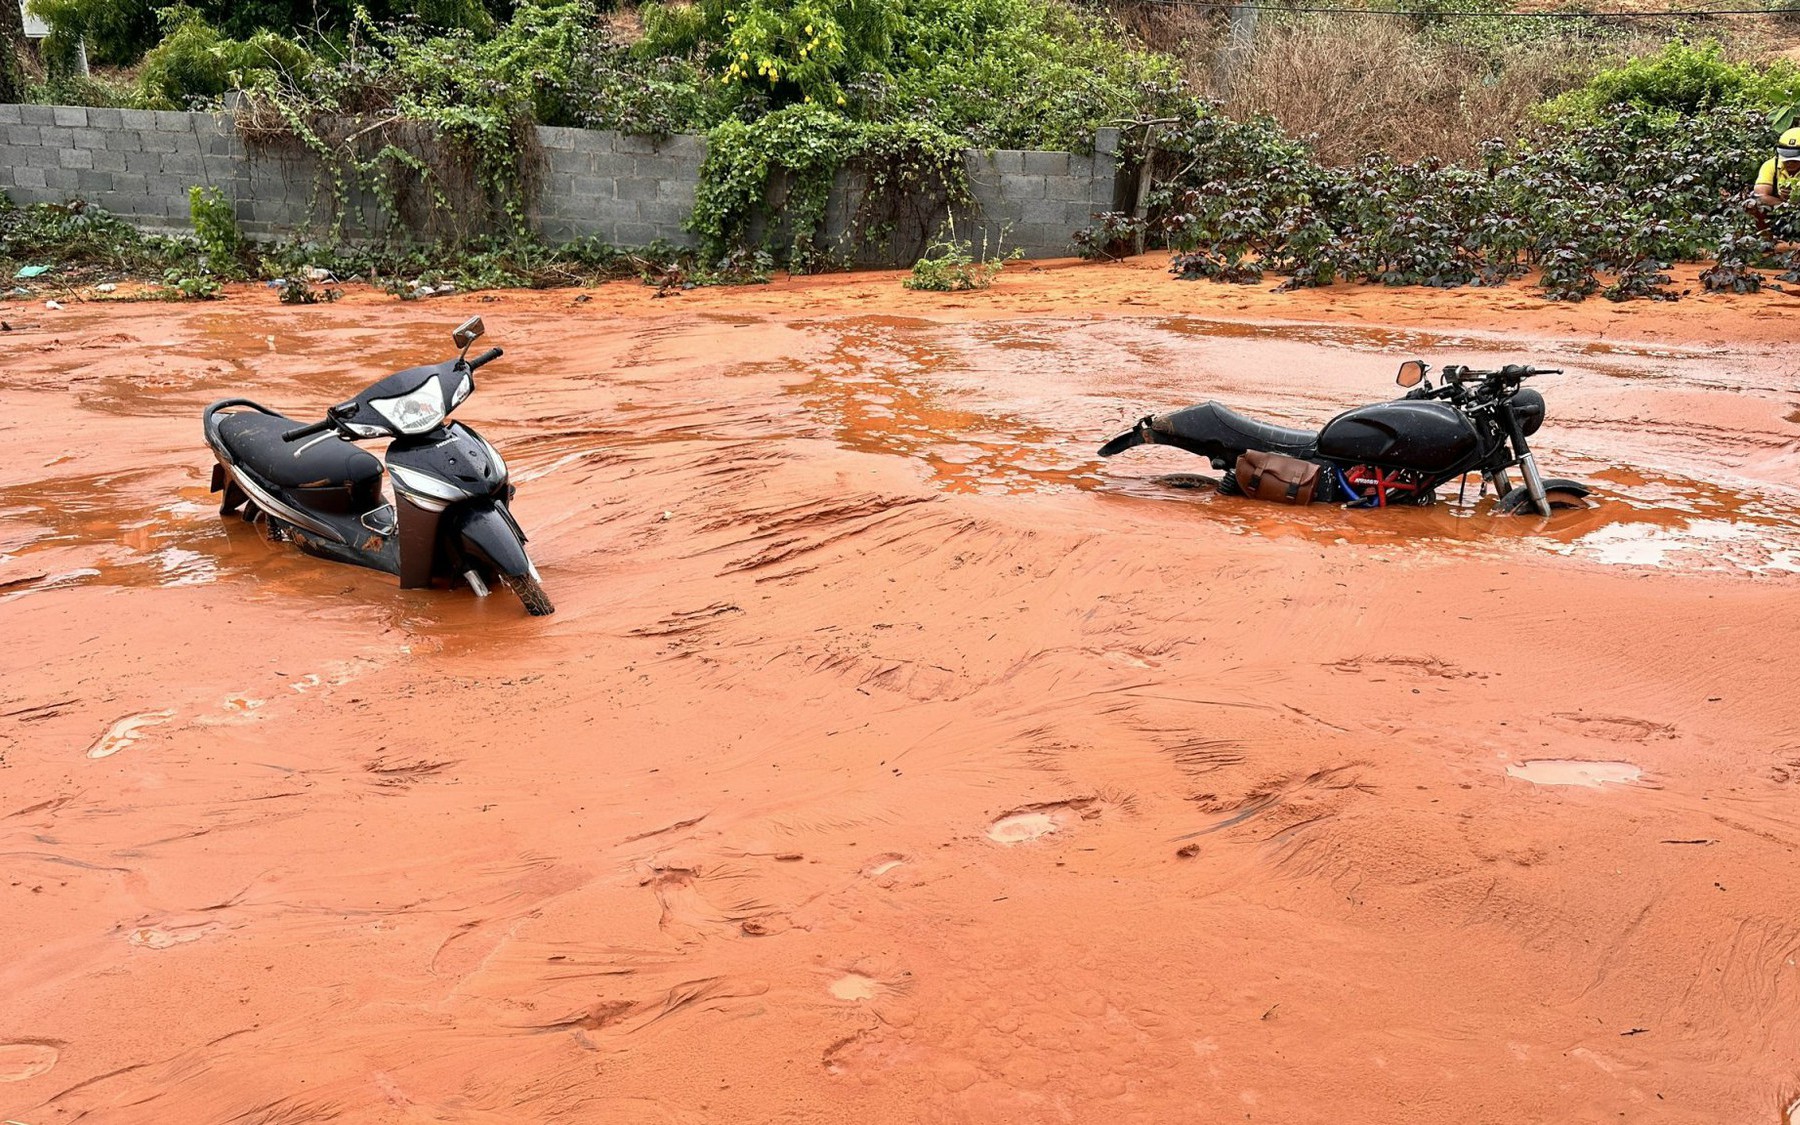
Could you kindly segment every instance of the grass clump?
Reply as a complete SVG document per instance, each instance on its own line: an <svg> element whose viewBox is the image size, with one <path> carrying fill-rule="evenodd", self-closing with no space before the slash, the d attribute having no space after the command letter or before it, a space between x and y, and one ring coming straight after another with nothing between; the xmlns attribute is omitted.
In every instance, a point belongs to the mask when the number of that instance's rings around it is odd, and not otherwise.
<svg viewBox="0 0 1800 1125"><path fill-rule="evenodd" d="M1003 237L995 239L990 252L988 236L984 233L980 249L976 249L971 240L957 238L953 220L943 235L929 246L925 254L914 263L910 275L901 282L906 289L942 292L984 290L992 286L1007 262L1021 257L1023 252L1001 253Z"/></svg>

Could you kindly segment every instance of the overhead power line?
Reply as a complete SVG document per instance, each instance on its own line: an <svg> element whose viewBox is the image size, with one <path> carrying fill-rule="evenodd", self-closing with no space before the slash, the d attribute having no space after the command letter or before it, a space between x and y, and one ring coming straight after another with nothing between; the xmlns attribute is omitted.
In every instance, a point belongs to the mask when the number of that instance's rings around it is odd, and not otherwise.
<svg viewBox="0 0 1800 1125"><path fill-rule="evenodd" d="M1224 10L1237 9L1255 11L1363 16L1404 17L1426 19L1449 18L1604 20L1654 18L1687 18L1732 15L1800 15L1800 8L1738 8L1601 11L1465 11L1296 6L1258 3L1235 4L1225 0L1137 0L1149 6L1188 7Z"/></svg>

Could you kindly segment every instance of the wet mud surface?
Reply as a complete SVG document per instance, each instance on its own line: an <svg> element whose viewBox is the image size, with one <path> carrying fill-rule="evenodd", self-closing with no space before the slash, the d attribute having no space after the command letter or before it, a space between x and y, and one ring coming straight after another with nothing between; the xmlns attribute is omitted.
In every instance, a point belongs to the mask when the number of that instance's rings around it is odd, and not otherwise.
<svg viewBox="0 0 1800 1125"><path fill-rule="evenodd" d="M1776 1121L1800 1084L1800 714L1791 671L1800 654L1800 382L1776 297L1653 310L1549 306L1512 295L1321 293L1304 299L1177 283L1134 264L1019 272L989 294L934 299L878 274L653 300L637 286L402 305L359 293L334 308L286 310L258 291L212 306L89 305L9 312L0 363L0 946L0 1118L23 1122L1349 1121ZM505 453L556 616L530 620L504 592L398 591L390 577L312 560L215 511L199 409L240 393L304 419L390 370L443 357L452 323L477 311L506 352L459 413ZM1094 447L1144 414L1211 398L1291 426L1390 395L1395 365L1414 354L1433 362L1548 364L1540 463L1597 488L1597 506L1547 521L1494 516L1489 497L1386 512L1275 508L1185 485L1211 468L1167 448L1097 460Z"/></svg>

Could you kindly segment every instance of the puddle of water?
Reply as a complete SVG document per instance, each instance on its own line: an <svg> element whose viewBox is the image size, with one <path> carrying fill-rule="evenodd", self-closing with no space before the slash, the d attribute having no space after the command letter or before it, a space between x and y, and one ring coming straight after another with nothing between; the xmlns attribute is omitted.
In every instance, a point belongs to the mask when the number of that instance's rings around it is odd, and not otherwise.
<svg viewBox="0 0 1800 1125"><path fill-rule="evenodd" d="M1800 573L1800 546L1782 546L1770 543L1767 529L1749 524L1712 520L1693 520L1675 528L1646 523L1614 524L1581 536L1565 546L1561 553L1586 556L1604 564L1664 567L1690 562L1716 568L1721 562L1751 572L1772 571Z"/></svg>
<svg viewBox="0 0 1800 1125"><path fill-rule="evenodd" d="M1560 512L1551 519L1495 516L1472 478L1462 505L1452 485L1431 508L1347 512L1325 505L1296 509L1217 495L1213 471L1193 458L1156 447L1110 464L1095 457L1090 409L1064 427L1053 423L1069 404L1090 396L1091 368L1117 363L1120 349L1157 343L1156 336L1204 336L1389 354L1425 353L1458 348L1493 352L1496 340L1355 326L1256 324L1185 317L1094 325L1079 320L949 324L890 317L858 317L815 325L837 335L839 346L810 382L792 392L849 448L921 460L937 486L951 492L1021 492L1074 489L1185 504L1241 534L1429 550L1491 551L1500 544L1543 550L1606 565L1639 565L1758 572L1800 570L1800 508L1784 500L1546 450L1540 455L1556 474L1587 480L1599 490L1594 509ZM1300 424L1328 416L1344 404L1302 395L1268 417ZM1609 344L1596 355L1691 361L1698 355ZM1181 356L1157 352L1142 381L1157 384ZM1195 369L1199 388L1217 384L1225 375L1217 355ZM1126 474L1161 465L1198 468L1182 476ZM1223 357L1254 371L1257 354ZM981 405L996 400L1014 405L1015 414Z"/></svg>
<svg viewBox="0 0 1800 1125"><path fill-rule="evenodd" d="M1152 321L1156 329L1182 336L1234 339L1261 339L1298 342L1392 354L1403 357L1445 350L1467 350L1482 344L1471 336L1417 331L1374 326L1304 324L1300 323L1228 321L1189 316L1175 316Z"/></svg>
<svg viewBox="0 0 1800 1125"><path fill-rule="evenodd" d="M1099 485L1098 461L1086 436L1029 423L1017 418L950 402L952 394L939 378L960 348L936 337L946 326L891 317L864 317L833 325L840 343L811 382L791 389L812 413L832 428L839 443L858 451L910 457L925 462L936 485L956 493L993 492L1020 493L1051 489L1089 489Z"/></svg>
<svg viewBox="0 0 1800 1125"><path fill-rule="evenodd" d="M8 557L38 564L63 562L59 554L86 566L75 568L117 586L179 586L211 582L217 577L218 557L203 548L217 544L228 535L202 487L169 483L167 471L158 469L118 474L53 479L33 484L0 488L0 513L9 527L1 547Z"/></svg>
<svg viewBox="0 0 1800 1125"><path fill-rule="evenodd" d="M998 843L1011 846L1046 836L1059 830L1057 822L1050 814L1042 812L1025 812L1004 817L990 825L986 834L990 839Z"/></svg>
<svg viewBox="0 0 1800 1125"><path fill-rule="evenodd" d="M903 857L895 856L881 858L868 868L866 874L871 877L880 877L902 866L905 862Z"/></svg>
<svg viewBox="0 0 1800 1125"><path fill-rule="evenodd" d="M829 991L836 999L853 1002L860 1002L874 999L880 993L880 986L877 981L857 973L849 973L829 983Z"/></svg>
<svg viewBox="0 0 1800 1125"><path fill-rule="evenodd" d="M1598 788L1605 784L1630 784L1638 781L1642 774L1641 768L1628 762L1545 759L1510 764L1507 768L1507 775L1540 785L1579 786Z"/></svg>

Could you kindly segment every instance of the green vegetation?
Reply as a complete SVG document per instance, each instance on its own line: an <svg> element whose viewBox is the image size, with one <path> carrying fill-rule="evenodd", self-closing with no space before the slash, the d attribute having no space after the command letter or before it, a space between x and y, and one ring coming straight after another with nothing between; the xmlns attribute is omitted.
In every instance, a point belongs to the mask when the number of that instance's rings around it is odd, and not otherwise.
<svg viewBox="0 0 1800 1125"><path fill-rule="evenodd" d="M529 237L477 240L458 246L324 244L300 240L252 244L243 238L212 197L199 190L196 225L207 232L200 238L145 234L119 218L80 202L15 207L0 192L0 278L11 278L23 267L51 265L52 271L29 282L34 287L57 294L103 283L151 279L167 298L216 296L228 280L266 281L280 289L283 301L332 300L334 290L314 290L315 272L323 278L365 281L407 299L438 291L579 286L635 277L660 289L767 281L769 263L753 256L709 268L699 267L690 252L665 245L623 251L592 239L551 246Z"/></svg>
<svg viewBox="0 0 1800 1125"><path fill-rule="evenodd" d="M976 251L970 239L957 239L953 222L948 225L944 237L932 243L925 255L915 262L910 275L902 282L907 289L948 292L988 289L1002 271L1005 263L1022 255L1016 250L1010 254L1001 253L999 239L991 251L985 234L980 251Z"/></svg>
<svg viewBox="0 0 1800 1125"><path fill-rule="evenodd" d="M629 45L616 37L591 0L524 0L498 24L487 8L401 23L327 5L317 25L298 23L273 1L229 12L203 1L163 12L162 40L142 58L134 104L161 108L214 104L227 89L246 92L238 123L247 141L266 150L308 152L324 167L334 217L341 225L371 200L400 227L426 228L433 237L460 243L492 231L523 238L539 173L532 124L612 128L634 133L705 132L710 150L692 224L708 261L764 250L794 270L846 265L878 245L917 253L952 204L968 196L962 150L972 145L1085 150L1100 124L1156 110L1180 87L1172 61L1133 47L1106 22L1057 0L721 0L649 5L642 10L643 38ZM114 0L32 0L66 39L85 35L116 59L142 47L145 29L125 22ZM828 246L821 233L831 185L846 173L868 187L842 241ZM305 43L286 37L308 26Z"/></svg>
<svg viewBox="0 0 1800 1125"><path fill-rule="evenodd" d="M379 280L398 294L638 274L666 291L724 280L761 280L776 263L795 271L842 267L873 256L918 259L910 285L957 288L988 284L1001 261L937 231L953 208L971 201L963 151L972 147L1085 150L1100 125L1127 124L1127 164L1147 162L1153 174L1147 214L1106 214L1074 241L1090 257L1116 256L1144 243L1172 248L1180 276L1244 283L1279 274L1288 289L1343 281L1440 286L1500 284L1534 270L1551 297L1669 298L1671 262L1717 258L1704 285L1743 292L1776 262L1739 202L1775 131L1800 105L1800 66L1749 61L1740 41L1688 40L1681 25L1505 18L1505 0L1417 0L1413 18L1342 20L1270 12L1252 52L1219 71L1221 20L1200 10L1121 1L1115 18L1066 0L654 0L631 15L601 9L606 0L310 0L190 1L152 16L126 0L31 0L55 28L43 93L74 100L157 107L210 106L239 89L238 130L251 147L310 155L321 170L334 247L349 229L425 233L427 248L388 238L368 247L306 248L303 263ZM709 145L690 223L700 252L632 254L588 243L549 248L530 232L541 165L534 124L615 129L634 134L705 133ZM8 214L8 245L62 245L62 261L147 269L152 259L186 279L284 278L303 262L241 240L225 200L195 190L195 240L124 239L116 222L83 208ZM138 63L134 81L74 78L59 59L83 36L96 60ZM829 237L826 205L845 184L855 205ZM1795 233L1792 214L1779 214L1774 235ZM1216 103L1191 91L1221 87ZM113 239L110 260L91 243Z"/></svg>
<svg viewBox="0 0 1800 1125"><path fill-rule="evenodd" d="M1350 170L1327 167L1267 122L1236 123L1210 107L1198 106L1184 130L1167 138L1156 159L1172 169L1154 197L1149 226L1178 251L1173 267L1182 277L1244 282L1259 280L1265 271L1289 274L1283 289L1345 281L1440 287L1500 284L1536 269L1546 296L1577 301L1602 289L1602 274L1612 275L1609 297L1666 295L1657 279L1670 262L1729 256L1739 267L1724 287L1747 291L1741 275L1769 257L1772 248L1759 237L1741 205L1748 179L1771 140L1765 112L1719 108L1684 117L1642 108L1620 108L1595 125L1552 127L1514 145L1490 142L1481 168L1461 168L1374 155ZM1083 239L1096 253L1120 233L1118 216ZM1777 236L1800 236L1800 207L1777 215Z"/></svg>
<svg viewBox="0 0 1800 1125"><path fill-rule="evenodd" d="M1622 111L1639 111L1670 120L1720 109L1753 109L1772 111L1800 103L1800 68L1783 58L1764 66L1728 61L1716 39L1695 44L1672 41L1656 54L1631 58L1620 65L1602 70L1582 85L1546 103L1539 112L1545 120L1575 126L1598 125Z"/></svg>

